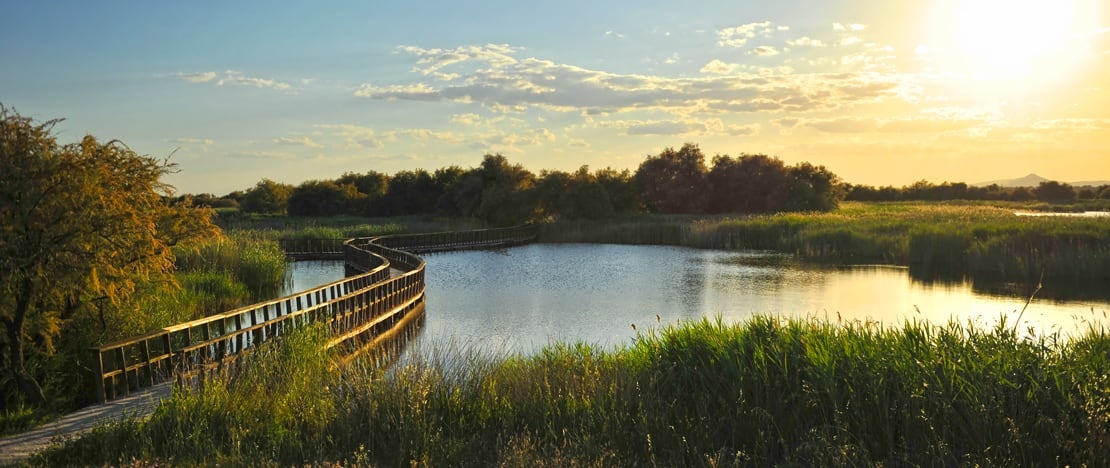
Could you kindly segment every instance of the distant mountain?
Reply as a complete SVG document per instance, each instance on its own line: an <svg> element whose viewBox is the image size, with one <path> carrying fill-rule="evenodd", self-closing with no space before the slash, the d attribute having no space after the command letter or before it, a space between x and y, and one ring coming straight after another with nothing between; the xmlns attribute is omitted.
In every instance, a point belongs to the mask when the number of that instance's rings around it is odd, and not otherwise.
<svg viewBox="0 0 1110 468"><path fill-rule="evenodd" d="M973 184L976 186L986 186L995 184L1001 187L1036 187L1042 182L1046 182L1052 180L1040 176L1036 174L1029 174L1021 178L996 180ZM1077 182L1067 182L1069 185L1077 187L1088 186L1093 186L1110 185L1110 181L1081 181Z"/></svg>
<svg viewBox="0 0 1110 468"><path fill-rule="evenodd" d="M974 184L977 186L997 185L1003 187L1033 187L1038 186L1041 182L1045 182L1051 180L1035 174L1030 174L1020 178L996 180Z"/></svg>

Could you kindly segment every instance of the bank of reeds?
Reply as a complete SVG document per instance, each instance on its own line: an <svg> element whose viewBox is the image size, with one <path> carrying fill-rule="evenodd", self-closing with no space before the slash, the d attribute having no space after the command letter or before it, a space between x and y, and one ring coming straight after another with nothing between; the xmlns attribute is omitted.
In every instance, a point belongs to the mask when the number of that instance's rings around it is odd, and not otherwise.
<svg viewBox="0 0 1110 468"><path fill-rule="evenodd" d="M284 284L286 265L285 254L277 243L252 236L238 234L179 246L174 249L176 271L183 275L181 281L186 288L195 291L203 296L211 296L215 300L236 300L259 301L273 298L279 295ZM222 312L222 310L215 310L209 313ZM242 298L242 291L248 294Z"/></svg>
<svg viewBox="0 0 1110 468"><path fill-rule="evenodd" d="M792 213L756 216L703 218L642 216L611 221L550 223L541 227L540 240L546 242L601 242L681 245L702 248L735 249L766 249L792 253L806 259L844 263L878 262L908 265L915 277L923 279L975 279L1012 281L1035 284L1041 276L1054 283L1110 284L1110 218L1015 216L1012 209L977 204L875 203L848 203L830 213Z"/></svg>
<svg viewBox="0 0 1110 468"><path fill-rule="evenodd" d="M981 465L995 466L1100 465L1110 449L1110 336L1101 328L1065 339L1058 335L1022 337L1004 323L988 330L972 324L935 325L913 322L892 329L865 323L833 323L757 317L736 326L706 320L648 331L622 350L605 351L586 345L555 345L533 356L491 360L472 359L447 365L407 364L387 370L354 367L336 368L318 349L324 338L317 329L253 355L241 375L211 382L194 392L179 392L146 422L130 421L105 427L35 458L38 464L126 464L136 460L177 464L303 464L529 466L916 465Z"/></svg>
<svg viewBox="0 0 1110 468"><path fill-rule="evenodd" d="M346 216L320 217L300 217L277 215L242 214L237 212L223 212L216 220L224 231L239 235L269 240L344 239L406 233L477 229L484 227L482 223L473 219L455 219L420 216L373 218Z"/></svg>

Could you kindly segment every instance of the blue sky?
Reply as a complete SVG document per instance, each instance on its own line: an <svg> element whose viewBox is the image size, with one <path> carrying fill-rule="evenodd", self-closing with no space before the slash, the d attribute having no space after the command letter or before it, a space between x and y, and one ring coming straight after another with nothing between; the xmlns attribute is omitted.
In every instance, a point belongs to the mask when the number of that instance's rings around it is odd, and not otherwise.
<svg viewBox="0 0 1110 468"><path fill-rule="evenodd" d="M825 165L849 182L903 185L920 179L976 182L1035 173L1066 181L1110 178L1110 25L1106 1L940 0L931 2L797 1L772 2L452 2L180 2L5 2L0 15L0 103L37 119L66 118L57 128L62 142L78 141L85 134L122 141L140 153L173 160L181 171L168 179L180 192L221 194L249 187L264 177L293 184L355 172L476 165L486 153L499 152L531 169L635 168L646 155L694 141L709 155L757 153Z"/></svg>

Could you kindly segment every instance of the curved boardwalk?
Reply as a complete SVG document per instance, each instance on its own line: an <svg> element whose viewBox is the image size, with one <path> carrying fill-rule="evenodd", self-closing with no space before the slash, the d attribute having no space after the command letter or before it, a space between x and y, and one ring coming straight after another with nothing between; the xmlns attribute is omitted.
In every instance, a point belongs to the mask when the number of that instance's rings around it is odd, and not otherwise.
<svg viewBox="0 0 1110 468"><path fill-rule="evenodd" d="M236 358L262 343L279 337L289 330L311 322L327 323L333 336L328 346L346 346L355 351L375 342L406 322L409 311L423 310L424 290L424 262L416 253L509 246L530 242L535 236L531 225L512 228L352 239L341 243L348 276L342 280L296 294L196 320L93 349L100 362L98 396L104 403L87 407L30 431L0 439L0 465L14 464L47 447L56 439L75 437L105 422L149 415L172 391L175 382L186 385L210 370L234 364Z"/></svg>

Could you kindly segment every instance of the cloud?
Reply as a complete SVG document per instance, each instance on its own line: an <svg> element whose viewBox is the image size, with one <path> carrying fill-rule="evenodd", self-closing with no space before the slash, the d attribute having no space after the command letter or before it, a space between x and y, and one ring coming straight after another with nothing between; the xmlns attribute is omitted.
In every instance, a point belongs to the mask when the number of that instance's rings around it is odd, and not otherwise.
<svg viewBox="0 0 1110 468"><path fill-rule="evenodd" d="M605 32L605 36L610 37L615 37L619 39L624 39L626 35L610 30Z"/></svg>
<svg viewBox="0 0 1110 468"><path fill-rule="evenodd" d="M826 43L818 39L814 39L807 36L804 36L797 39L787 41L787 45L798 47L809 47L818 48L825 47Z"/></svg>
<svg viewBox="0 0 1110 468"><path fill-rule="evenodd" d="M987 123L979 119L955 119L928 117L891 118L886 119L857 117L841 117L829 119L812 119L802 120L800 124L825 133L941 133L973 129Z"/></svg>
<svg viewBox="0 0 1110 468"><path fill-rule="evenodd" d="M228 157L234 159L250 159L273 160L288 160L293 159L297 156L289 153L269 151L238 151L226 154Z"/></svg>
<svg viewBox="0 0 1110 468"><path fill-rule="evenodd" d="M271 89L285 91L291 89L291 86L287 83L272 79L247 76L241 72L233 70L230 70L220 73L212 71L189 73L178 73L175 75L191 83L208 83L213 82L218 86L223 86L227 85L236 86L246 86Z"/></svg>
<svg viewBox="0 0 1110 468"><path fill-rule="evenodd" d="M732 73L738 66L734 64L728 64L718 59L714 59L708 63L699 70L701 73L718 74L724 75Z"/></svg>
<svg viewBox="0 0 1110 468"><path fill-rule="evenodd" d="M422 128L407 129L391 130L384 133L384 136L389 140L395 140L399 138L405 138L420 143L425 143L431 141L441 141L453 143L462 143L465 139L462 134L454 132L443 132Z"/></svg>
<svg viewBox="0 0 1110 468"><path fill-rule="evenodd" d="M403 100L428 101L433 101L443 99L437 90L423 83L417 83L409 85L394 85L383 87L379 87L368 84L364 84L356 91L355 95L363 97L372 97L380 99L392 100L396 99Z"/></svg>
<svg viewBox="0 0 1110 468"><path fill-rule="evenodd" d="M703 121L692 119L676 119L674 120L617 120L601 122L599 126L623 130L626 135L635 136L671 136L704 135L725 130L722 122L718 119L711 119Z"/></svg>
<svg viewBox="0 0 1110 468"><path fill-rule="evenodd" d="M382 138L375 129L351 124L319 124L314 127L329 130L330 130L330 136L337 137L343 140L345 149L355 149L372 148L379 149L384 147L384 143Z"/></svg>
<svg viewBox="0 0 1110 468"><path fill-rule="evenodd" d="M210 72L186 73L180 73L176 75L187 81L193 83L199 83L208 82L216 79L217 74L214 72L208 71Z"/></svg>
<svg viewBox="0 0 1110 468"><path fill-rule="evenodd" d="M753 124L743 125L728 125L725 130L729 135L738 136L749 136L757 134L761 127L757 122Z"/></svg>
<svg viewBox="0 0 1110 468"><path fill-rule="evenodd" d="M780 52L772 46L758 46L749 51L748 54L752 56L752 54L765 57L779 55Z"/></svg>
<svg viewBox="0 0 1110 468"><path fill-rule="evenodd" d="M862 24L850 24L834 23L833 26L834 31L843 32L856 32L865 30L869 26Z"/></svg>
<svg viewBox="0 0 1110 468"><path fill-rule="evenodd" d="M274 143L282 145L301 146L316 148L323 146L305 135L302 137L286 137L276 138L272 140Z"/></svg>
<svg viewBox="0 0 1110 468"><path fill-rule="evenodd" d="M189 144L210 145L214 143L213 139L205 138L189 138L176 138L168 141L173 143L184 144Z"/></svg>
<svg viewBox="0 0 1110 468"><path fill-rule="evenodd" d="M468 113L464 114L456 114L449 117L449 122L456 124L470 126L478 125L481 121L481 117L475 113Z"/></svg>
<svg viewBox="0 0 1110 468"><path fill-rule="evenodd" d="M768 36L777 29L772 27L770 20L756 23L749 23L733 27L721 29L717 31L718 37L718 45L737 48L742 47L751 39L756 37L757 35Z"/></svg>
<svg viewBox="0 0 1110 468"><path fill-rule="evenodd" d="M559 112L575 112L587 117L642 110L684 115L696 112L826 111L855 104L899 97L905 85L898 76L869 73L827 73L764 75L746 73L692 78L610 73L532 57L516 58L518 50L507 46L498 46L492 49L464 47L448 51L407 47L401 49L416 56L418 63L429 63L427 57L454 56L459 49L467 51L465 60L450 59L452 71L460 74L458 78L446 83L420 81L383 87L366 84L359 88L355 95L371 99L426 101L440 100L478 104L496 112L520 113L535 108ZM711 62L706 71L723 71L729 65ZM448 59L437 59L434 66L438 66Z"/></svg>

